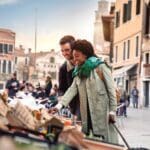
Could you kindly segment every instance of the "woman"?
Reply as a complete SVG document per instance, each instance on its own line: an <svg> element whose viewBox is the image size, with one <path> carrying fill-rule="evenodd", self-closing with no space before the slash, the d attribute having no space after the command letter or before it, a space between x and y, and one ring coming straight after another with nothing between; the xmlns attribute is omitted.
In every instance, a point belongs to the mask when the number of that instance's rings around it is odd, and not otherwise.
<svg viewBox="0 0 150 150"><path fill-rule="evenodd" d="M79 94L80 104L81 117L82 123L82 130L85 134L89 134L90 131L92 131L94 136L103 136L105 141L107 142L118 143L117 133L110 122L114 123L114 117L116 110L117 103L116 102L116 98L115 89L113 81L111 74L111 72L107 65L100 60L100 59L95 56L93 47L92 47L91 43L85 40L77 40L74 44L73 50L73 54L74 60L76 63L76 67L73 73L74 79L72 84L61 99L61 100L56 106L53 110L53 112L55 112L62 108L62 106L67 106L72 99L77 93ZM101 74L103 78L99 77L98 70Z"/></svg>

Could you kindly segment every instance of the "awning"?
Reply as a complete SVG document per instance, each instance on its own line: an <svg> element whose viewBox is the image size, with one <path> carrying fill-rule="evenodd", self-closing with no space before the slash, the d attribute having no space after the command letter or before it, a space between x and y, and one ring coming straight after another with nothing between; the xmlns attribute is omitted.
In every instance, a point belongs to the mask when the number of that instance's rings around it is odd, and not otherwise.
<svg viewBox="0 0 150 150"><path fill-rule="evenodd" d="M113 71L113 75L114 77L117 76L122 76L126 74L126 72L133 68L136 64L132 64L132 65L125 66L119 69L117 69Z"/></svg>

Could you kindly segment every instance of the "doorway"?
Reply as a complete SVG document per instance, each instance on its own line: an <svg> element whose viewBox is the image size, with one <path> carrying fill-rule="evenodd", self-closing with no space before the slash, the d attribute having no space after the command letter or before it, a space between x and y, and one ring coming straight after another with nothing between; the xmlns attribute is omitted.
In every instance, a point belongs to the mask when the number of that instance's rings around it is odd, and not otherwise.
<svg viewBox="0 0 150 150"><path fill-rule="evenodd" d="M145 81L144 84L144 88L145 102L145 107L149 107L150 103L150 82L149 81Z"/></svg>

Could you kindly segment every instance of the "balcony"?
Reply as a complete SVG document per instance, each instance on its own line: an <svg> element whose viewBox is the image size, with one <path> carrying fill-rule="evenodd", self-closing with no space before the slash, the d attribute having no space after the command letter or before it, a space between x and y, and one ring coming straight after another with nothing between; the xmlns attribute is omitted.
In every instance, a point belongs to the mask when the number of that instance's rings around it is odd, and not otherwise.
<svg viewBox="0 0 150 150"><path fill-rule="evenodd" d="M143 67L143 76L146 77L150 77L150 64L144 64Z"/></svg>

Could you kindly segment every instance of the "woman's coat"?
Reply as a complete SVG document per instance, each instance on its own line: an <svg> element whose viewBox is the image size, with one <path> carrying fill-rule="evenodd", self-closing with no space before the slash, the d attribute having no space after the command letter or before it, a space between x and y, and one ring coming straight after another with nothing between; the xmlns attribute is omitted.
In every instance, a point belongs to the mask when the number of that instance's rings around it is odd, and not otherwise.
<svg viewBox="0 0 150 150"><path fill-rule="evenodd" d="M100 64L97 68L91 71L90 77L84 79L80 79L78 76L74 78L74 80L71 86L62 98L60 103L65 106L67 106L74 96L78 93L79 93L81 117L82 121L82 129L84 133L87 133L87 105L87 99L88 101L89 107L93 129L94 136L95 135L102 135L105 137L105 141L115 143L119 142L118 141L117 134L115 130L108 120L109 118L109 112L114 111L115 113L116 109L116 105L117 107L115 88L110 69L104 64ZM97 69L103 74L104 80L104 81L98 76Z"/></svg>

